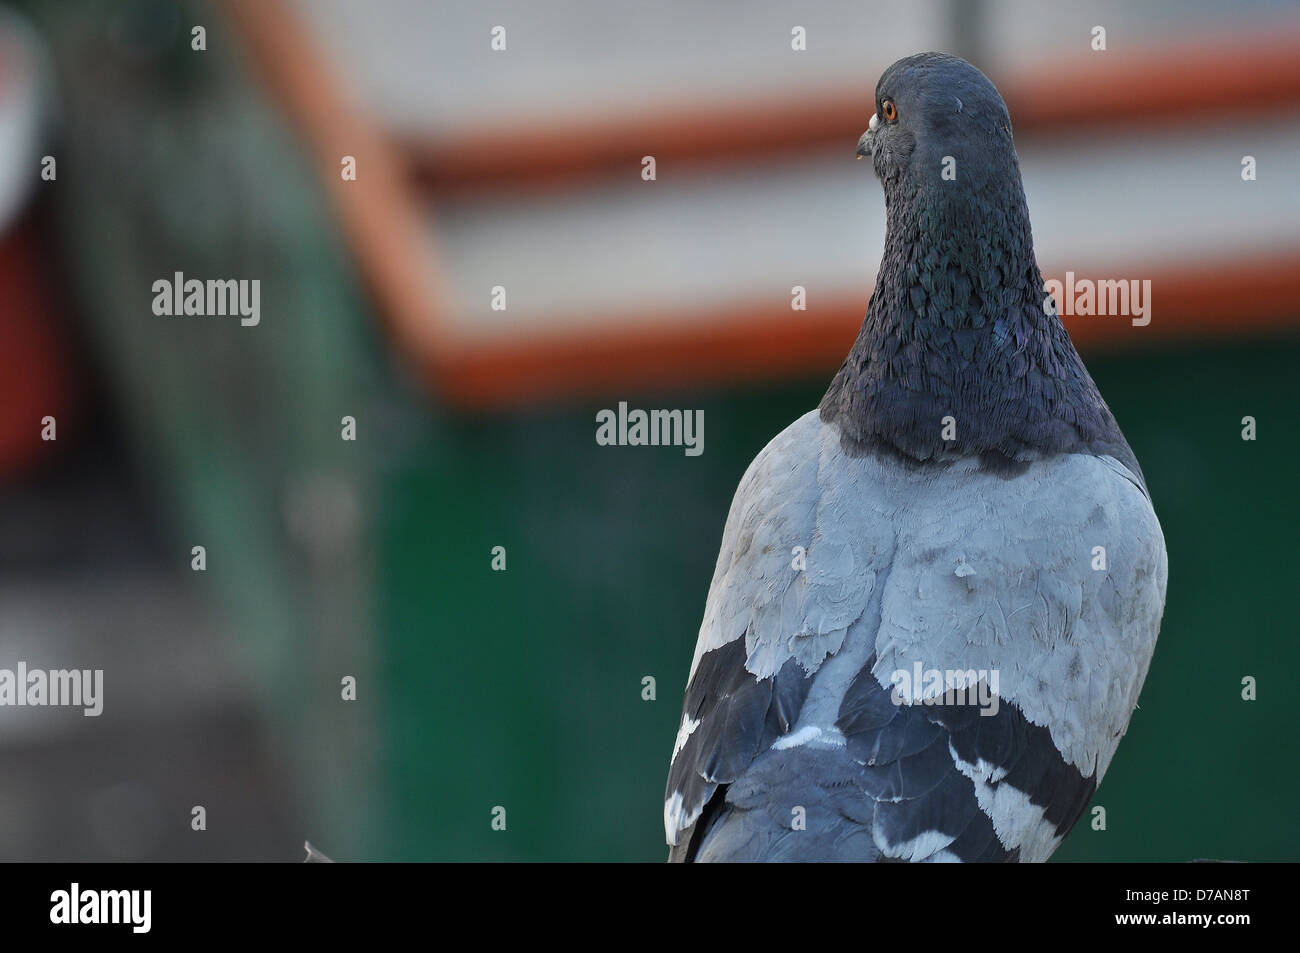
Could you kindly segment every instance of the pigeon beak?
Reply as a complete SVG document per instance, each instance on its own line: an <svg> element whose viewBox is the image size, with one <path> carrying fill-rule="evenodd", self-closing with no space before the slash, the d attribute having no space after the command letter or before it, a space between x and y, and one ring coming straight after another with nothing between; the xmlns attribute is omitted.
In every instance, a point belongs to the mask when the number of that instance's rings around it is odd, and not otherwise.
<svg viewBox="0 0 1300 953"><path fill-rule="evenodd" d="M859 140L856 154L858 158L869 157L872 153L872 139L878 123L877 115L873 114L870 120L868 130L862 134Z"/></svg>

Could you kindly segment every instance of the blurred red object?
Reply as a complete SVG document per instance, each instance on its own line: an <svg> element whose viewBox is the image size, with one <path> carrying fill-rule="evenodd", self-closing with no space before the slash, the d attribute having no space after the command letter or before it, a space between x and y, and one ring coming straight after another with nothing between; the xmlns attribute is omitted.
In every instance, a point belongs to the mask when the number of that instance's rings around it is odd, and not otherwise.
<svg viewBox="0 0 1300 953"><path fill-rule="evenodd" d="M0 482L8 482L29 469L43 456L52 451L58 444L42 439L43 418L54 417L59 438L69 437L75 377L58 332L39 228L30 216L0 238Z"/></svg>
<svg viewBox="0 0 1300 953"><path fill-rule="evenodd" d="M45 418L54 418L54 434L67 437L74 378L58 329L43 232L35 215L22 212L41 180L40 147L44 90L47 85L44 48L29 24L12 10L0 9L0 483L18 476L58 444L41 436L49 431Z"/></svg>

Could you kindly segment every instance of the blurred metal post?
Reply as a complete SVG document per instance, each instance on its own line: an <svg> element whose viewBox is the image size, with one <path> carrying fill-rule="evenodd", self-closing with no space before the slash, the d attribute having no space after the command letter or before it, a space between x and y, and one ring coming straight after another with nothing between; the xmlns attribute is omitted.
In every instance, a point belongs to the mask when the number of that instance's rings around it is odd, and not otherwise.
<svg viewBox="0 0 1300 953"><path fill-rule="evenodd" d="M967 60L988 73L985 57L984 26L987 7L984 0L947 0L947 19L948 51Z"/></svg>

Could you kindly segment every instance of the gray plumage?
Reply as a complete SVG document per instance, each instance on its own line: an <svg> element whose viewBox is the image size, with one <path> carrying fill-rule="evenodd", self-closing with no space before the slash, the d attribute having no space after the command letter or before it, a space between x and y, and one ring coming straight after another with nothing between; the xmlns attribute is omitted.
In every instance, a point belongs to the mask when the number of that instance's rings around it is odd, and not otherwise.
<svg viewBox="0 0 1300 953"><path fill-rule="evenodd" d="M1163 539L1137 462L1042 291L1005 105L984 74L955 57L924 53L890 66L877 87L877 115L887 98L898 111L895 122L874 121L862 144L885 188L888 217L885 257L862 331L819 408L779 434L749 467L733 499L695 653L666 792L665 826L673 860L1044 860L1074 824L1105 772L1136 705L1158 633L1167 572ZM919 669L979 673L996 683L996 714L900 685L898 673ZM956 157L956 180L940 177L945 156Z"/></svg>

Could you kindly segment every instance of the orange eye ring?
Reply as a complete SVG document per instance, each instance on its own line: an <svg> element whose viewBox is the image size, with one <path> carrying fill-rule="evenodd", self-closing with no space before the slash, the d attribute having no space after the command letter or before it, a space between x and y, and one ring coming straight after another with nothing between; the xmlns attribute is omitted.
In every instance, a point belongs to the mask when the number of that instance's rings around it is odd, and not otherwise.
<svg viewBox="0 0 1300 953"><path fill-rule="evenodd" d="M897 118L897 111L894 102L889 99L882 100L882 115L885 120L889 122L894 122Z"/></svg>

